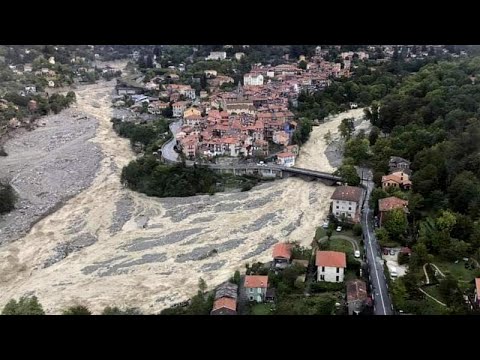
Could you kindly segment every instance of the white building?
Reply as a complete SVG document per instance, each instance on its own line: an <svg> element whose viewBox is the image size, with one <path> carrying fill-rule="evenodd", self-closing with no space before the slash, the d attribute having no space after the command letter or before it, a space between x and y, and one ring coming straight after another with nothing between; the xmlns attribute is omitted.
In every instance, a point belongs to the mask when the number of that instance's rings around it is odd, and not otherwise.
<svg viewBox="0 0 480 360"><path fill-rule="evenodd" d="M244 285L245 291L248 298L251 301L264 302L268 286L268 276L252 275L245 276Z"/></svg>
<svg viewBox="0 0 480 360"><path fill-rule="evenodd" d="M210 54L207 58L206 56L206 60L225 60L226 58L226 52L218 51L220 52L210 52Z"/></svg>
<svg viewBox="0 0 480 360"><path fill-rule="evenodd" d="M264 81L264 79L263 75L260 74L256 75L250 73L244 75L244 85L247 86L256 86L263 85Z"/></svg>
<svg viewBox="0 0 480 360"><path fill-rule="evenodd" d="M196 96L195 91L195 89L189 88L184 88L179 91L179 93L192 100L195 100Z"/></svg>
<svg viewBox="0 0 480 360"><path fill-rule="evenodd" d="M348 220L355 222L360 222L360 213L361 203L363 195L363 189L359 187L347 186L338 186L331 197L332 203L332 213L338 218L344 217Z"/></svg>
<svg viewBox="0 0 480 360"><path fill-rule="evenodd" d="M172 106L173 117L182 117L185 110L186 110L188 103L183 101L181 101L174 103Z"/></svg>
<svg viewBox="0 0 480 360"><path fill-rule="evenodd" d="M295 164L295 156L293 153L287 152L284 152L277 154L277 164L282 166L289 167L293 167Z"/></svg>
<svg viewBox="0 0 480 360"><path fill-rule="evenodd" d="M237 52L236 54L235 52L235 56L234 54L236 60L239 60L237 61L241 60L241 58L245 56L245 53L241 52Z"/></svg>
<svg viewBox="0 0 480 360"><path fill-rule="evenodd" d="M344 274L346 266L346 254L342 252L332 251L317 251L316 255L317 277L317 281L336 282L336 283L344 281Z"/></svg>
<svg viewBox="0 0 480 360"><path fill-rule="evenodd" d="M49 63L53 65L55 64L55 60L54 57L50 57L48 60Z"/></svg>

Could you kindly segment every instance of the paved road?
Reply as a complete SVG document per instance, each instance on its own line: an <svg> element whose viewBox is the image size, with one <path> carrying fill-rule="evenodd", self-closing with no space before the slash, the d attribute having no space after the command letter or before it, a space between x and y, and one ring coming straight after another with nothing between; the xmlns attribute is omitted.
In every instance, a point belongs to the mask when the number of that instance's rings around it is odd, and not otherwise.
<svg viewBox="0 0 480 360"><path fill-rule="evenodd" d="M364 241L367 258L367 263L369 267L369 275L372 288L372 292L374 303L374 315L391 315L393 314L391 301L389 295L384 270L383 261L380 254L380 250L375 237L372 217L374 217L368 203L374 184L372 180L372 176L371 171L368 171L365 177L365 184L367 188L367 193L362 216L362 226L364 230L365 237Z"/></svg>
<svg viewBox="0 0 480 360"><path fill-rule="evenodd" d="M162 147L162 154L165 159L172 161L178 161L178 154L175 152L174 147L176 141L175 137L181 128L182 124L182 120L180 119L170 124L170 129L173 135L173 138Z"/></svg>

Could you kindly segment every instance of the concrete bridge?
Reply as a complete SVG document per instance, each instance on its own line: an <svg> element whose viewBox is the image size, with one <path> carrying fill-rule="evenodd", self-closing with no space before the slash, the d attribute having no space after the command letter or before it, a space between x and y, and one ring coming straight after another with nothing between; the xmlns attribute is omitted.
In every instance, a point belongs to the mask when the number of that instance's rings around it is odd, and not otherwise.
<svg viewBox="0 0 480 360"><path fill-rule="evenodd" d="M208 164L207 166L213 170L222 173L231 173L238 176L245 175L253 175L268 178L284 178L292 176L299 177L305 180L319 180L328 185L334 185L342 182L342 178L328 173L320 172L307 169L292 167L288 167L273 165L258 165L254 164L236 165L228 165Z"/></svg>

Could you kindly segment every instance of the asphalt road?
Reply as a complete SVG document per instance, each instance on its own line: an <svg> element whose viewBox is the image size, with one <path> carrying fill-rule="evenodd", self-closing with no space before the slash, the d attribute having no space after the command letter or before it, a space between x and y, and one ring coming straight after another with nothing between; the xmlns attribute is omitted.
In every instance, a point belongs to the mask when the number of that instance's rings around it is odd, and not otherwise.
<svg viewBox="0 0 480 360"><path fill-rule="evenodd" d="M180 119L170 124L170 129L173 135L173 138L162 147L162 156L168 160L173 161L178 161L178 155L175 151L174 148L175 142L176 144L175 136L179 131L181 128L182 124L182 120Z"/></svg>
<svg viewBox="0 0 480 360"><path fill-rule="evenodd" d="M374 184L372 180L372 175L370 170L366 174L364 183L367 187L366 199L361 220L364 231L364 241L367 259L367 263L369 268L369 273L370 283L372 287L371 291L374 303L374 315L391 315L393 314L391 301L389 295L384 270L383 261L380 254L380 250L374 233L373 216L373 211L370 210L368 203Z"/></svg>

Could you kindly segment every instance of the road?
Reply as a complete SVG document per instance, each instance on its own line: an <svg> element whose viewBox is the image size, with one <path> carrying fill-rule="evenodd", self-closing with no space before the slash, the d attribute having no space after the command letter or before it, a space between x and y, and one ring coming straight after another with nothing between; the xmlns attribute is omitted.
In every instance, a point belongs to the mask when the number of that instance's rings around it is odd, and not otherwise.
<svg viewBox="0 0 480 360"><path fill-rule="evenodd" d="M170 129L173 135L172 139L163 145L162 150L162 156L166 159L174 162L178 161L178 154L175 152L174 147L176 141L175 137L181 128L182 124L182 120L180 119L170 124Z"/></svg>
<svg viewBox="0 0 480 360"><path fill-rule="evenodd" d="M375 237L372 217L373 215L368 203L374 184L372 180L372 174L369 170L366 175L364 184L366 185L367 189L366 200L364 204L361 223L364 230L364 241L367 259L367 263L369 267L369 276L372 289L371 293L374 301L374 315L391 315L393 314L391 301L389 295L384 270L383 261L381 257L379 247Z"/></svg>

